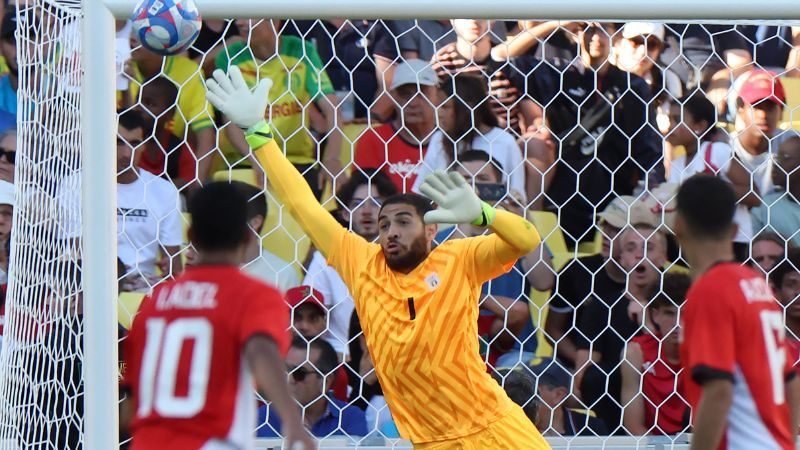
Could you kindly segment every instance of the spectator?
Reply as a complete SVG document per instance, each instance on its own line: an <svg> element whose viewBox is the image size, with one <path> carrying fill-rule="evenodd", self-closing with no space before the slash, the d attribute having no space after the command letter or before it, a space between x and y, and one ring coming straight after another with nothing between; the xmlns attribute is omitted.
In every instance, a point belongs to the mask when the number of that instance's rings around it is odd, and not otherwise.
<svg viewBox="0 0 800 450"><path fill-rule="evenodd" d="M180 142L192 142L191 148L197 161L196 176L199 181L205 181L209 176L213 157L212 153L216 146L216 131L213 124L214 110L206 100L202 72L197 63L182 55L178 55L163 57L138 45L131 53L131 61L127 69L132 80L125 102L136 103L141 94L139 90L155 78L164 77L173 82L179 89L176 105L176 112L168 127Z"/></svg>
<svg viewBox="0 0 800 450"><path fill-rule="evenodd" d="M534 358L538 343L536 335L536 329L532 322L528 301L528 295L532 287L541 291L548 291L553 287L555 278L551 263L551 255L544 245L540 245L536 250L517 261L513 269L485 284L482 288L482 298L480 314L478 321L478 331L481 338L481 350L491 368L513 367L520 363L526 364ZM477 150L468 150L462 154L456 169L469 183L474 185L481 199L492 204L499 203L504 209L519 215L523 214L516 195L512 194L497 198L485 197L486 192L482 191L481 186L497 186L501 178L501 171L490 162L490 157L487 153ZM444 230L437 236L437 242L442 242L448 237L470 237L485 234L486 228L469 225L460 225L456 228Z"/></svg>
<svg viewBox="0 0 800 450"><path fill-rule="evenodd" d="M140 114L134 111L128 111L119 116L119 132L117 140L117 196L118 252L119 258L125 263L128 274L139 275L142 279L135 290L148 291L159 278L180 274L182 270L182 261L178 254L182 240L182 231L179 196L178 192L172 184L165 180L138 168L141 151L141 146L144 141L146 123Z"/></svg>
<svg viewBox="0 0 800 450"><path fill-rule="evenodd" d="M752 70L738 93L735 124L735 130L731 137L731 144L735 156L728 173L737 194L741 197L740 201L750 207L760 206L761 202L760 196L772 191L772 167L771 158L783 141L789 137L789 133L782 133L779 126L786 100L783 84L775 73L761 70Z"/></svg>
<svg viewBox="0 0 800 450"><path fill-rule="evenodd" d="M520 148L513 136L499 128L497 119L486 100L487 93L483 82L475 76L457 75L443 84L442 88L443 100L437 111L440 130L434 133L414 183L413 191L418 192L420 186L428 174L436 170L452 170L458 166L460 154L466 150L480 150L490 155L493 163L500 171L502 175L497 182L506 184L509 191L516 191L518 196L525 196L525 175Z"/></svg>
<svg viewBox="0 0 800 450"><path fill-rule="evenodd" d="M399 192L407 192L414 184L420 169L419 164L426 152L436 125L435 108L438 103L437 78L435 73L428 64L420 60L407 60L400 64L395 71L391 86L391 94L395 102L396 112L394 121L367 130L358 140L355 147L354 162L359 169L378 169L389 175Z"/></svg>
<svg viewBox="0 0 800 450"><path fill-rule="evenodd" d="M509 40L493 48L492 53L496 59L513 58L527 55L531 55L541 61L548 61L560 64L566 61L572 61L579 53L576 34L583 25L582 22L550 21L536 21L524 20L518 22L519 33Z"/></svg>
<svg viewBox="0 0 800 450"><path fill-rule="evenodd" d="M530 368L537 377L537 391L539 399L539 406L536 425L544 436L601 436L608 435L608 429L602 419L571 409L567 408L570 391L573 379L571 374L556 361L552 360L542 362Z"/></svg>
<svg viewBox="0 0 800 450"><path fill-rule="evenodd" d="M619 260L622 268L628 272L626 289L589 303L578 324L578 330L586 337L577 344L575 389L583 403L595 411L615 433L621 430L621 412L619 404L621 386L620 363L627 342L642 331L641 315L632 315L631 311L651 301L645 293L652 293L658 285L661 265L666 261L666 244L664 236L648 223L640 224L633 221L634 225L624 230L620 239L621 246Z"/></svg>
<svg viewBox="0 0 800 450"><path fill-rule="evenodd" d="M772 172L772 178L775 189L763 196L763 204L751 210L753 227L757 232L764 230L777 233L780 237L790 242L795 246L800 246L800 183L800 136L796 135L783 141L774 158Z"/></svg>
<svg viewBox="0 0 800 450"><path fill-rule="evenodd" d="M216 67L226 72L232 66L238 66L249 85L254 85L257 79L269 78L274 82L268 94L270 106L267 119L270 123L278 143L286 152L288 159L302 173L317 197L321 196L323 181L328 174L335 176L341 172L341 135L336 127L336 110L337 100L332 86L313 44L294 36L280 36L281 20L242 19L236 22L242 34L248 36L247 42L239 41L229 45L216 56ZM234 157L226 156L233 165L238 158L252 156L242 131L232 125L225 128L227 137L236 151Z"/></svg>
<svg viewBox="0 0 800 450"><path fill-rule="evenodd" d="M617 41L615 48L616 65L623 70L634 74L645 80L650 87L658 115L657 120L659 130L666 133L668 126L668 117L673 100L683 97L683 87L678 76L661 61L661 54L664 49L665 27L662 23L644 22L631 22L625 24L622 29L622 38Z"/></svg>
<svg viewBox="0 0 800 450"><path fill-rule="evenodd" d="M762 232L752 241L751 256L751 267L758 269L765 275L771 272L776 265L785 259L787 242L776 234L767 232ZM789 245L790 249L793 246Z"/></svg>
<svg viewBox="0 0 800 450"><path fill-rule="evenodd" d="M674 146L683 146L686 154L672 161L668 181L678 185L697 173L706 173L726 179L734 152L727 143L717 141L715 137L717 116L714 106L700 90L680 99L677 104L673 105L670 112L670 130L665 139ZM734 220L737 225L737 233L734 239L734 249L738 261L745 261L748 255L748 246L753 234L753 228L747 207L743 204L738 207Z"/></svg>
<svg viewBox="0 0 800 450"><path fill-rule="evenodd" d="M196 172L198 162L188 144L173 133L169 128L178 113L176 104L178 97L178 89L173 82L164 77L157 77L141 87L141 104L142 114L150 124L146 130L153 130L151 135L146 136L146 142L141 151L142 155L139 161L139 167L155 175L171 181L179 191L187 192L183 189L192 186L200 187Z"/></svg>
<svg viewBox="0 0 800 450"><path fill-rule="evenodd" d="M753 58L756 67L778 72L791 71L796 68L795 63L790 58L796 47L793 36L800 32L796 27L764 24L762 25L736 25L737 32L744 37L747 42L749 51Z"/></svg>
<svg viewBox="0 0 800 450"><path fill-rule="evenodd" d="M328 395L334 372L339 363L335 350L325 340L317 339L307 343L302 337L295 337L286 356L287 370L290 376L289 381L290 390L295 399L302 406L304 423L311 433L317 437L325 437L333 435L364 436L367 432L364 413L360 409ZM279 437L281 432L281 424L278 414L271 412L270 404L259 408L259 426L256 437Z"/></svg>
<svg viewBox="0 0 800 450"><path fill-rule="evenodd" d="M489 104L497 117L499 127L519 136L523 133L519 121L519 115L528 113L520 110L520 94L517 86L511 84L509 78L511 69L505 60L493 60L491 52L493 45L489 31L493 21L464 19L456 19L451 22L456 35L456 41L439 49L432 59L432 62L441 82L445 85L449 82L451 77L464 73L469 73L481 78L489 91Z"/></svg>
<svg viewBox="0 0 800 450"><path fill-rule="evenodd" d="M17 53L17 46L15 34L17 29L17 12L15 8L11 8L4 13L2 25L0 23L0 53L4 59L5 63L8 68L8 73L0 77L0 112L4 112L16 115L17 111L18 70ZM27 17L27 14L22 14L22 18Z"/></svg>
<svg viewBox="0 0 800 450"><path fill-rule="evenodd" d="M545 105L544 118L549 131L560 145L560 157L553 167L545 168L550 173L542 185L535 187L547 193L546 210L557 212L568 242L592 240L594 211L601 210L618 195L632 195L638 183L649 177L649 188L663 180L663 168L660 163L662 155L660 139L650 119L656 117L649 104L651 96L647 83L637 76L627 73L608 63L611 46L610 35L615 31L612 24L589 23L578 35L581 46L580 59L564 65L547 64L519 61L517 67L524 76L522 81L530 97L521 101ZM529 192L529 198L537 198L542 192ZM532 139L528 141L529 148L538 139Z"/></svg>
<svg viewBox="0 0 800 450"><path fill-rule="evenodd" d="M449 20L397 20L393 25L394 35L398 37L398 43L402 56L406 59L419 59L425 61L432 61L437 52L444 47L457 41L457 33L453 26L453 21ZM506 31L502 22L493 22L489 36L493 44L500 44L504 42L506 37Z"/></svg>
<svg viewBox="0 0 800 450"><path fill-rule="evenodd" d="M0 180L9 182L13 184L15 179L15 169L17 146L17 136L16 129L12 128L0 135Z"/></svg>
<svg viewBox="0 0 800 450"><path fill-rule="evenodd" d="M792 350L790 362L796 367L800 361L800 303L799 299L800 295L800 249L793 248L789 250L786 258L780 262L770 274L769 279L775 291L776 298L784 309L784 315L788 334L787 339Z"/></svg>
<svg viewBox="0 0 800 450"><path fill-rule="evenodd" d="M201 65L205 75L210 77L215 67L215 59L218 53L224 50L225 44L230 44L237 41L243 40L235 20L209 19L203 19L201 28L197 38L187 52L189 57L194 61Z"/></svg>
<svg viewBox="0 0 800 450"><path fill-rule="evenodd" d="M308 286L297 286L286 291L286 299L292 310L292 331L297 335L301 336L307 341L312 341L323 335L326 331L328 319L328 311L322 294Z"/></svg>
<svg viewBox="0 0 800 450"><path fill-rule="evenodd" d="M597 227L602 235L602 246L599 254L579 257L567 263L558 275L556 287L550 299L545 327L545 336L554 347L557 356L567 367L575 367L577 347L585 338L573 325L581 322L587 306L591 303L597 301L609 304L618 298L619 293L625 290L626 277L618 262L621 247L620 243L621 231L630 223L647 223L654 227L658 226L658 219L649 209L645 208L632 197L623 196L614 200L598 216L599 221Z"/></svg>
<svg viewBox="0 0 800 450"><path fill-rule="evenodd" d="M254 233L246 247L242 263L242 267L245 272L271 285L275 286L283 293L299 284L297 272L293 265L280 258L263 247L260 238L267 215L267 200L263 191L251 185L233 180L231 183L248 199L247 208L247 218L249 226Z"/></svg>
<svg viewBox="0 0 800 450"><path fill-rule="evenodd" d="M663 435L674 435L685 431L687 427L685 420L688 416L688 404L681 398L681 384L678 375L682 367L680 363L678 315L691 283L691 279L685 274L666 274L663 279L663 285L661 290L647 307L647 313L654 328L643 334L633 338L626 347L624 360L621 366L622 383L621 400L624 409L623 418L623 425L630 435L638 436L648 434Z"/></svg>
<svg viewBox="0 0 800 450"><path fill-rule="evenodd" d="M501 369L493 375L495 379L504 389L511 400L522 408L528 418L532 423L537 424L539 405L539 401L536 395L536 383L533 377L528 373L527 369Z"/></svg>
<svg viewBox="0 0 800 450"><path fill-rule="evenodd" d="M0 285L6 285L8 280L10 253L8 250L10 247L12 228L13 211L15 200L15 190L14 185L4 180L0 180ZM2 324L0 324L0 335L2 335Z"/></svg>

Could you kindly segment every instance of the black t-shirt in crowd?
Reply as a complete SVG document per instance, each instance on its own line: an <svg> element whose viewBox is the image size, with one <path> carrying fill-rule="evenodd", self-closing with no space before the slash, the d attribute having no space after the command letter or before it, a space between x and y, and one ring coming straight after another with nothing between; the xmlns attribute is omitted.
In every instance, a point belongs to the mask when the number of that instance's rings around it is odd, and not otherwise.
<svg viewBox="0 0 800 450"><path fill-rule="evenodd" d="M569 262L567 266L561 270L557 279L556 289L551 297L549 305L550 311L574 316L574 324L581 325L589 305L593 303L611 304L618 299L625 286L624 282L617 282L610 278L605 269L605 264L615 264L611 261L607 261L602 255L597 254L578 258ZM585 333L574 327L565 336L571 340L580 348L584 348L589 344L584 337Z"/></svg>
<svg viewBox="0 0 800 450"><path fill-rule="evenodd" d="M230 37L239 35L239 31L235 22L231 20L225 23L222 29L218 31L213 30L208 26L206 21L204 21L197 39L188 51L189 58L195 59L202 56L216 46L224 44L224 40Z"/></svg>
<svg viewBox="0 0 800 450"><path fill-rule="evenodd" d="M731 25L685 24L669 24L667 28L667 42L678 43L675 50L680 49L680 55L677 63L670 66L679 76L685 85L691 90L699 84L705 87L715 72L727 67L725 63L725 52L733 50L749 50L749 46L745 38Z"/></svg>
<svg viewBox="0 0 800 450"><path fill-rule="evenodd" d="M548 191L547 209L559 213L561 226L568 238L577 241L594 239L594 219L597 211L601 211L615 196L632 194L639 181L649 177L654 185L664 180L660 136L655 125L655 113L651 103L651 89L642 78L610 65L602 77L578 60L569 63L555 62L544 64L532 57L514 58L513 66L517 69L508 75L519 92L525 93L543 107L546 124L555 138L559 156L553 181Z"/></svg>
<svg viewBox="0 0 800 450"><path fill-rule="evenodd" d="M580 319L578 327L585 338L577 344L578 349L588 350L602 354L598 365L605 368L613 368L620 362L626 343L640 332L640 325L629 318L628 313L629 302L633 301L624 295L624 290L620 291L604 300L611 300L612 304L596 301L586 306L585 310Z"/></svg>

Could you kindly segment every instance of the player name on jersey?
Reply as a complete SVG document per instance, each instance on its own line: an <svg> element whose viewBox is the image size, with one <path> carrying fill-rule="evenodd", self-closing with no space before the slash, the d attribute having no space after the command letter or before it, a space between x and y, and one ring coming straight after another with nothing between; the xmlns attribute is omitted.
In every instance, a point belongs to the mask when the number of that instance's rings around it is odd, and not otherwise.
<svg viewBox="0 0 800 450"><path fill-rule="evenodd" d="M188 281L160 289L156 303L156 310L181 309L212 309L216 307L217 303L216 296L218 289L217 283L199 282L188 282Z"/></svg>
<svg viewBox="0 0 800 450"><path fill-rule="evenodd" d="M740 288L748 303L763 302L767 302L771 303L775 302L775 298L771 290L763 277L756 277L758 278L743 279L739 281Z"/></svg>

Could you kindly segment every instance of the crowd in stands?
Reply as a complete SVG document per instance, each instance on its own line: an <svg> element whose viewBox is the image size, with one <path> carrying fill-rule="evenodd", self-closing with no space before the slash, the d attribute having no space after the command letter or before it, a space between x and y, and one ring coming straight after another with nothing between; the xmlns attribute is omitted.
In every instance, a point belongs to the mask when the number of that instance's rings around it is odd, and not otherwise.
<svg viewBox="0 0 800 450"><path fill-rule="evenodd" d="M340 222L368 240L378 236L378 212L384 199L398 192L416 192L427 174L440 169L460 172L484 200L534 221L544 238L541 246L482 289L478 322L480 349L490 371L545 435L674 434L689 430L689 410L681 394L678 316L691 280L671 231L674 193L683 180L702 172L728 180L740 197L735 244L737 260L761 269L784 308L788 335L800 354L800 203L800 120L791 116L800 101L800 26L454 20L382 21L333 19L313 21L250 19L231 21L206 20L195 46L187 53L163 58L136 45L128 23L118 22L118 91L117 188L121 290L142 293L194 263L185 233L184 203L206 179L232 179L250 200L249 227L258 235L242 260L243 270L280 288L292 308L293 343L286 359L292 393L305 410L305 423L315 436L397 434L368 353L347 287L318 251L299 245L303 238L285 239L280 249L268 237L288 221L269 193L269 177L256 162L241 133L205 101L203 81L214 69L238 66L249 82L271 77L269 118L277 141L323 203ZM17 133L2 118L17 115L16 15L6 11L0 31L0 50L5 62L0 88L0 280L8 270ZM280 422L265 403L260 409L258 436L280 436ZM440 229L435 242L483 234L481 227L462 226Z"/></svg>

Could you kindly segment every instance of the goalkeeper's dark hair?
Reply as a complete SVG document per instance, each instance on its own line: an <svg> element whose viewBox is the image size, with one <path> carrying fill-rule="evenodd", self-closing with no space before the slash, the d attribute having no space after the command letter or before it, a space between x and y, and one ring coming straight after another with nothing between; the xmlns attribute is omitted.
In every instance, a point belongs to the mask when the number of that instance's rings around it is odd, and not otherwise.
<svg viewBox="0 0 800 450"><path fill-rule="evenodd" d="M403 204L412 206L420 217L421 219L428 212L434 210L434 206L430 200L420 195L412 193L395 194L383 201L379 214L379 218L381 213L387 206L397 204Z"/></svg>
<svg viewBox="0 0 800 450"><path fill-rule="evenodd" d="M266 219L268 212L267 200L264 191L250 184L239 181L233 180L230 183L236 188L238 192L244 196L247 201L247 222L260 215L264 219L258 229L254 230L259 233L260 233L263 227L263 224Z"/></svg>
<svg viewBox="0 0 800 450"><path fill-rule="evenodd" d="M684 220L689 228L687 232L697 238L716 240L728 239L737 205L737 197L730 184L714 176L705 174L698 174L685 181L680 187L677 194L677 212Z"/></svg>
<svg viewBox="0 0 800 450"><path fill-rule="evenodd" d="M140 112L130 109L118 115L118 124L127 130L131 130L141 129L145 137L148 133L148 123Z"/></svg>
<svg viewBox="0 0 800 450"><path fill-rule="evenodd" d="M249 230L247 223L247 198L233 185L227 182L213 182L207 184L190 199L188 209L191 216L191 225L190 232L192 243L198 251L209 251L236 250L242 243Z"/></svg>
<svg viewBox="0 0 800 450"><path fill-rule="evenodd" d="M338 356L334 348L326 340L319 337L309 341L298 335L292 339L291 347L303 350L309 358L309 362L317 369L318 373L321 377L332 377L338 368L339 364ZM319 351L319 356L316 361L310 359L310 352L313 348Z"/></svg>

